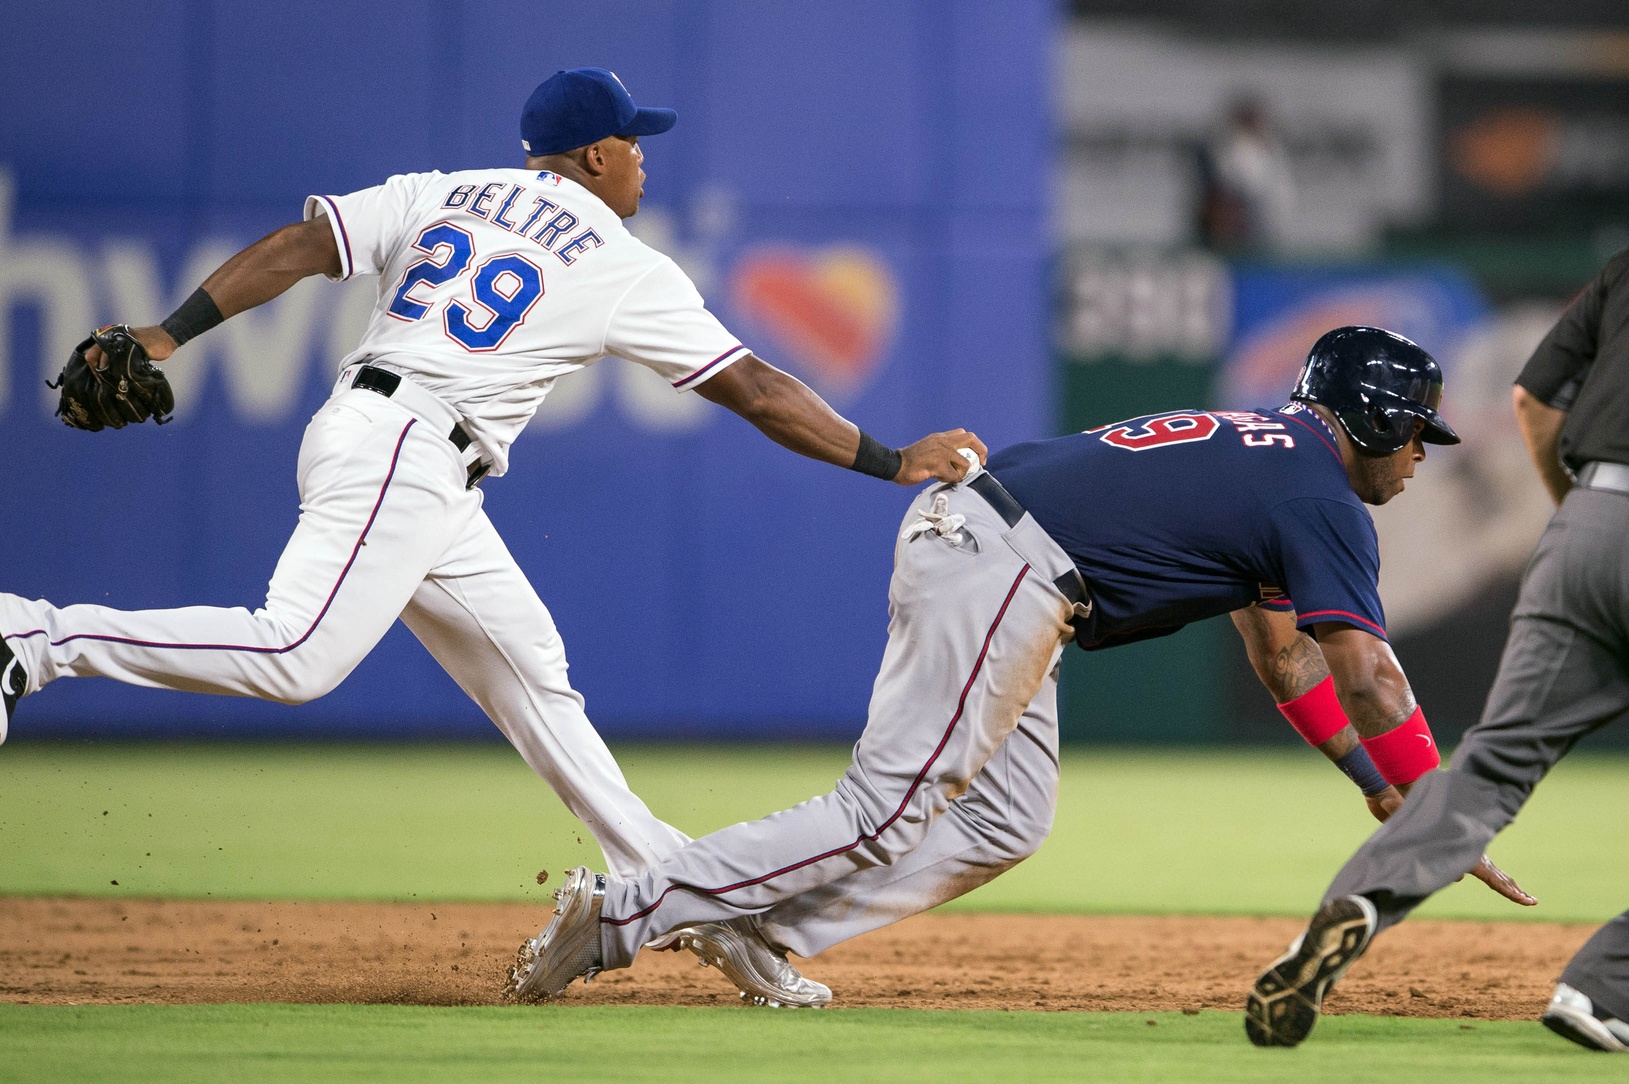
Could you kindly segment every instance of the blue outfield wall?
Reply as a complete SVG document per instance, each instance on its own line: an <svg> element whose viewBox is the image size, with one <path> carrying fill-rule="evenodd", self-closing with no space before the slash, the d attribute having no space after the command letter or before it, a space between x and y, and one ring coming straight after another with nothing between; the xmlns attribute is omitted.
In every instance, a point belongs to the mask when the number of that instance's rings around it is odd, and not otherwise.
<svg viewBox="0 0 1629 1084"><path fill-rule="evenodd" d="M680 126L647 142L646 208L630 225L681 260L725 322L762 355L807 379L861 426L896 444L953 424L974 427L993 447L1044 434L1053 412L1048 370L1047 189L1052 172L1051 45L1059 12L1043 0L789 3L452 0L376 3L61 0L8 6L0 60L0 344L0 423L7 463L0 588L64 603L256 605L297 512L293 465L301 433L363 321L377 285L310 283L190 344L169 367L182 401L174 424L89 435L60 426L42 382L94 322L159 319L227 254L299 214L306 193L353 191L398 172L518 163L518 108L534 84L557 68L592 63L616 69L640 101L677 107ZM783 452L725 411L650 383L630 364L611 359L567 380L515 448L510 476L488 484L486 507L558 620L591 714L609 736L833 737L857 731L885 634L890 542L908 493ZM302 708L126 688L103 680L62 681L25 703L12 735L478 735L490 726L399 625L337 692ZM119 42L86 61L86 41Z"/></svg>

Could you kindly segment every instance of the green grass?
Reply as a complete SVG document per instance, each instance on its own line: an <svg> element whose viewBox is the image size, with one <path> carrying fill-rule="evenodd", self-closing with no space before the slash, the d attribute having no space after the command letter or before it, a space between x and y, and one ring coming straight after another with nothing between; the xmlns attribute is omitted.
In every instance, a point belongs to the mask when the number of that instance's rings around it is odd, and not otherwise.
<svg viewBox="0 0 1629 1084"><path fill-rule="evenodd" d="M800 1084L966 1080L1211 1082L1322 1082L1431 1079L1436 1084L1493 1080L1590 1082L1624 1079L1622 1060L1594 1055L1554 1037L1535 1023L1476 1023L1349 1016L1326 1018L1306 1044L1294 1050L1256 1050L1245 1041L1238 1014L1056 1014L875 1010L833 1010L801 1013L633 1008L438 1009L370 1006L223 1005L174 1007L116 1006L51 1009L0 1005L0 1080L120 1081L377 1081L516 1080L648 1081L795 1080Z"/></svg>
<svg viewBox="0 0 1629 1084"><path fill-rule="evenodd" d="M537 900L536 871L598 861L593 841L513 752L501 746L20 745L0 751L0 892L243 898ZM1145 753L1083 749L1066 751L1060 813L1051 839L1037 856L952 908L1052 912L1303 914L1373 825L1351 785L1309 750ZM1629 814L1629 756L1578 756L1563 762L1493 852L1542 902L1539 908L1518 910L1473 881L1450 887L1421 911L1439 917L1602 921L1626 904L1617 867L1601 860L1602 832ZM828 789L848 759L841 747L623 748L618 753L633 786L659 814L694 834L773 811Z"/></svg>
<svg viewBox="0 0 1629 1084"><path fill-rule="evenodd" d="M381 1080L532 1080L553 1075L624 1081L942 1081L947 1079L1169 1081L1344 1081L1621 1080L1623 1065L1564 1044L1535 1024L1333 1016L1297 1051L1257 1051L1244 1041L1238 1013L1126 1015L847 1010L807 1013L555 1006L501 1009L280 1005L0 1007L0 1081ZM499 746L22 745L0 749L0 893L340 899L541 900L534 873L597 859L592 841L512 752ZM1304 914L1338 865L1372 827L1352 787L1308 751L1145 753L1069 750L1054 837L1036 858L951 907L1016 911ZM1476 884L1453 886L1425 909L1439 916L1602 920L1623 906L1613 864L1600 861L1602 828L1623 820L1629 757L1572 758L1558 770L1494 852L1546 905L1520 912ZM638 748L618 751L631 782L657 812L693 834L772 811L828 789L847 761L845 748Z"/></svg>

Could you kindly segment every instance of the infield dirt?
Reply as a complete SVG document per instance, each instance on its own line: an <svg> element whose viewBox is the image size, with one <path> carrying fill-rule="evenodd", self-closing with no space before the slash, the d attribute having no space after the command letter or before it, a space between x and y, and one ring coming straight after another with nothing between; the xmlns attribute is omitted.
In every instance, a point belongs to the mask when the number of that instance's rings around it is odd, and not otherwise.
<svg viewBox="0 0 1629 1084"><path fill-rule="evenodd" d="M459 1005L499 1004L501 980L517 946L548 918L543 906L475 904L275 903L0 897L0 1001L41 1004L253 1002L393 1003ZM831 986L842 1007L1120 1011L1147 1012L1239 1007L1254 976L1301 930L1300 920L1273 918L987 915L929 913L851 941L803 964L805 972ZM1543 1009L1562 966L1592 930L1589 926L1422 921L1405 923L1382 937L1329 997L1328 1012L1494 1019L1532 1018ZM684 952L645 952L631 969L571 987L571 1003L711 1006L739 1002L728 982Z"/></svg>

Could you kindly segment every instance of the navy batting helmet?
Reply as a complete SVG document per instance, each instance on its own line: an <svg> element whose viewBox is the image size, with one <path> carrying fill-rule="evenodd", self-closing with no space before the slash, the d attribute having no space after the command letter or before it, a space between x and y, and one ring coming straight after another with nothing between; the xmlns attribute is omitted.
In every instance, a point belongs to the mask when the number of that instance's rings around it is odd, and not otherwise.
<svg viewBox="0 0 1629 1084"><path fill-rule="evenodd" d="M1356 447L1374 456L1395 453L1413 440L1414 418L1424 420L1423 441L1438 444L1458 444L1460 438L1438 413L1442 392L1442 371L1431 355L1410 340L1378 328L1346 325L1326 333L1313 346L1291 398L1324 405L1332 411Z"/></svg>

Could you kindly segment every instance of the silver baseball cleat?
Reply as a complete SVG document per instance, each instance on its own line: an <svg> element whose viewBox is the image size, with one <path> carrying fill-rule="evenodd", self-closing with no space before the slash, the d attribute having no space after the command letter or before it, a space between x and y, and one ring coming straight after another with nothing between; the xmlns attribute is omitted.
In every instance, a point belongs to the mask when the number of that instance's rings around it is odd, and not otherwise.
<svg viewBox="0 0 1629 1084"><path fill-rule="evenodd" d="M603 969L599 935L599 917L605 891L605 878L584 867L576 867L567 874L564 883L552 893L557 902L550 922L538 936L522 944L504 988L505 995L521 1001L545 1001L557 999L574 980L580 977L587 981Z"/></svg>
<svg viewBox="0 0 1629 1084"><path fill-rule="evenodd" d="M801 975L783 955L765 942L755 929L741 920L727 924L710 923L679 931L678 946L695 954L703 965L716 967L741 990L742 999L756 1006L798 1008L822 1008L833 1000L830 988Z"/></svg>
<svg viewBox="0 0 1629 1084"><path fill-rule="evenodd" d="M1327 902L1314 916L1306 931L1257 980L1247 1000L1245 1026L1250 1041L1257 1046L1295 1046L1307 1037L1317 1020L1325 994L1367 947L1379 922L1375 905L1364 896L1348 895Z"/></svg>
<svg viewBox="0 0 1629 1084"><path fill-rule="evenodd" d="M1539 1020L1553 1032L1582 1046L1597 1051L1622 1053L1629 1052L1629 1023L1599 1013L1588 996L1564 983L1558 983L1551 1002Z"/></svg>

